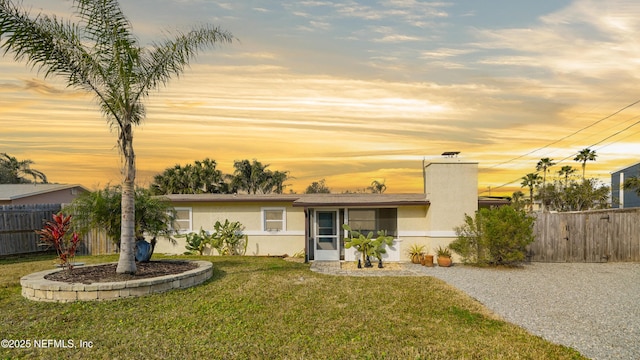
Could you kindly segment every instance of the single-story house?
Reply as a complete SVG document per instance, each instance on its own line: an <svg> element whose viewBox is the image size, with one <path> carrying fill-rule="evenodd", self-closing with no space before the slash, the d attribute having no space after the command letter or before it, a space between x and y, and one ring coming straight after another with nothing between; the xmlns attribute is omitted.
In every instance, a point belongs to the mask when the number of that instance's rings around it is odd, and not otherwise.
<svg viewBox="0 0 640 360"><path fill-rule="evenodd" d="M0 184L0 205L18 205L41 204L68 204L80 194L89 190L81 185L73 184L52 184L33 183L29 184Z"/></svg>
<svg viewBox="0 0 640 360"><path fill-rule="evenodd" d="M628 190L623 188L624 181L631 177L640 176L640 163L634 164L615 171L611 173L611 181L612 199L617 201L612 201L612 208L625 208L640 207L640 198L634 190Z"/></svg>
<svg viewBox="0 0 640 360"><path fill-rule="evenodd" d="M211 232L216 221L239 221L244 227L243 233L248 237L247 255L291 255L303 252L309 260L357 260L357 251L343 248L346 234L341 225L348 224L353 228L364 232L382 230L394 237L394 243L384 256L388 261L407 261L406 251L412 244L423 244L433 253L439 245L445 246L455 238L455 227L463 224L465 214L473 214L479 207L477 184L478 163L455 157L436 158L424 164L424 193L400 194L213 194L166 195L177 211L179 233L197 232L201 229ZM182 254L185 250L185 238L178 238L175 244L160 240L156 246L156 253ZM498 204L493 198L485 206Z"/></svg>

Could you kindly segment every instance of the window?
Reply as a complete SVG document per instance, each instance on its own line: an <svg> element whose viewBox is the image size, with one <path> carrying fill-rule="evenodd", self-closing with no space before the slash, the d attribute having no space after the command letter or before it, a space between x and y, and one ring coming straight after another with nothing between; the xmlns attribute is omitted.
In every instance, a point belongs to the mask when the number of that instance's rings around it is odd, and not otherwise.
<svg viewBox="0 0 640 360"><path fill-rule="evenodd" d="M378 209L348 209L348 224L352 229L362 233L366 236L369 232L373 232L374 236L377 235L377 231L382 230L386 230L388 235L393 236L397 236L397 209L393 208L382 208Z"/></svg>
<svg viewBox="0 0 640 360"><path fill-rule="evenodd" d="M263 231L282 231L286 230L286 216L284 208L262 208L263 220Z"/></svg>
<svg viewBox="0 0 640 360"><path fill-rule="evenodd" d="M182 208L176 207L175 209L176 213L176 217L174 223L175 229L179 233L187 233L192 231L192 208Z"/></svg>

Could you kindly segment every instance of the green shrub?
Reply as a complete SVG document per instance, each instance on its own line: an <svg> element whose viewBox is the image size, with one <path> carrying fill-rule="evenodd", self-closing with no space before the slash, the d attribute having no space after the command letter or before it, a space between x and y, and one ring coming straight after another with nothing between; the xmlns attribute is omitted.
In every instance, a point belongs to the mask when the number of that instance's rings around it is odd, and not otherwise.
<svg viewBox="0 0 640 360"><path fill-rule="evenodd" d="M349 236L344 239L345 249L348 249L352 247L362 254L362 262L365 263L367 256L373 256L382 261L382 256L386 251L385 246L391 246L393 243L393 237L388 235L387 234L386 230L381 230L377 231L378 237L374 239L373 236L373 232L369 232L366 236L358 231L354 230L347 224L343 224L342 228L348 232Z"/></svg>
<svg viewBox="0 0 640 360"><path fill-rule="evenodd" d="M461 256L463 263L503 265L511 265L525 260L526 254L526 246L534 240L532 227L534 219L522 211L509 206L503 206L490 209L483 208L476 212L474 219L466 214L464 224L456 228L457 239L451 243L449 247Z"/></svg>
<svg viewBox="0 0 640 360"><path fill-rule="evenodd" d="M202 229L201 228L199 233L192 232L187 234L178 235L178 237L186 237L186 244L185 246L187 250L186 255L195 254L202 255L207 245L212 246L212 237L206 233L207 232Z"/></svg>
<svg viewBox="0 0 640 360"><path fill-rule="evenodd" d="M216 248L221 255L244 255L246 252L248 241L247 237L242 232L244 226L239 222L230 222L227 218L224 223L217 221L214 225L214 231L212 235L212 247Z"/></svg>

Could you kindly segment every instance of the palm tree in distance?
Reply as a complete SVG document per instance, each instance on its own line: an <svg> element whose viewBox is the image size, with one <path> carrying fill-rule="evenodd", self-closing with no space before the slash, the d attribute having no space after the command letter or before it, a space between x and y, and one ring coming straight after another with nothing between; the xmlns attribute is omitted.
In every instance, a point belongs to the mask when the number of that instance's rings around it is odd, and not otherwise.
<svg viewBox="0 0 640 360"><path fill-rule="evenodd" d="M371 184L368 188L372 193L376 194L380 194L384 193L385 190L386 192L387 187L385 184L385 179L381 182L377 180L373 180Z"/></svg>
<svg viewBox="0 0 640 360"><path fill-rule="evenodd" d="M234 39L231 34L216 27L204 26L179 34L175 38L152 44L149 48L141 47L132 32L131 24L122 12L117 0L74 0L75 13L78 19L76 23L43 14L31 16L29 12L11 0L0 0L0 45L6 53L11 53L16 61L23 61L43 72L45 78L55 74L65 79L68 86L83 90L94 95L107 122L117 133L117 145L122 157L122 213L121 250L116 272L132 274L136 272L134 257L135 232L134 187L136 173L135 156L133 145L133 128L145 118L145 109L143 102L151 91L167 83L172 77L180 75L198 51L211 47L220 42L230 43Z"/></svg>
<svg viewBox="0 0 640 360"><path fill-rule="evenodd" d="M565 165L558 171L558 175L561 177L564 177L564 181L565 189L568 185L569 176L574 173L575 173L576 170L571 166L567 165Z"/></svg>
<svg viewBox="0 0 640 360"><path fill-rule="evenodd" d="M535 187L539 185L542 180L540 176L536 173L530 173L522 177L521 187L528 187L529 189L529 211L533 211L533 192Z"/></svg>
<svg viewBox="0 0 640 360"><path fill-rule="evenodd" d="M583 164L581 164L583 172L582 177L585 178L585 174L586 164L587 161L595 161L597 156L595 150L591 150L590 148L586 148L582 150L578 152L578 153L574 159L574 161L580 162Z"/></svg>
<svg viewBox="0 0 640 360"><path fill-rule="evenodd" d="M511 206L518 210L522 210L524 206L523 202L524 203L523 199L525 195L522 191L518 190L518 191L513 192L511 198Z"/></svg>
<svg viewBox="0 0 640 360"><path fill-rule="evenodd" d="M542 202L541 200L543 212L545 210L546 192L546 175L549 170L548 169L554 165L556 165L555 164L552 159L548 158L543 158L537 163L536 168L537 171L542 171L543 175L542 182Z"/></svg>
<svg viewBox="0 0 640 360"><path fill-rule="evenodd" d="M37 178L43 183L47 183L47 177L43 172L30 168L30 165L35 163L31 160L19 160L15 157L11 156L6 153L0 153L0 183L11 184L28 183L32 182L24 177L28 176L33 177L33 182L37 182Z"/></svg>

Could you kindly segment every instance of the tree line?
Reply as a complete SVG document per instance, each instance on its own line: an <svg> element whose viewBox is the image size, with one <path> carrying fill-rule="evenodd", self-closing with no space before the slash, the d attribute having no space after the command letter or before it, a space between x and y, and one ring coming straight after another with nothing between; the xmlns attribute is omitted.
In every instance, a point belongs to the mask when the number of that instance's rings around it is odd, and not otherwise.
<svg viewBox="0 0 640 360"><path fill-rule="evenodd" d="M270 164L265 164L255 159L236 160L233 165L234 171L230 174L226 174L217 168L217 161L209 158L184 165L177 164L164 170L155 176L148 189L152 195L185 194L204 194L208 193L227 194L245 193L250 194L282 194L289 185L285 183L293 178L288 170L282 171L269 169ZM6 153L0 153L0 184L47 183L47 176L41 171L31 168L35 162L29 159L21 160ZM384 193L387 188L385 181L373 180L369 186L355 191L346 191L346 193ZM304 193L332 193L324 178L313 182L305 188ZM108 185L104 190L112 187Z"/></svg>
<svg viewBox="0 0 640 360"><path fill-rule="evenodd" d="M586 178L586 168L587 162L596 160L597 156L596 151L586 148L578 152L573 160L581 164L582 176L576 175L577 169L569 165L563 166L555 172L556 177L550 180L548 176L556 163L552 158L543 158L538 161L535 168L536 172L529 173L521 178L521 188L528 188L528 197L521 191L514 192L512 196L512 203L517 207L528 207L532 212L534 203L539 202L542 211L579 211L609 208L612 202L619 200L610 198L610 187L593 178ZM640 174L624 180L623 188L635 191L640 197Z"/></svg>
<svg viewBox="0 0 640 360"><path fill-rule="evenodd" d="M150 188L151 192L156 195L179 194L197 194L210 193L229 194L236 193L259 194L268 194L273 193L282 194L286 186L285 182L291 178L288 171L268 170L269 164L264 164L255 159L251 160L234 160L234 172L230 174L225 174L217 168L217 161L207 158L201 161L197 160L192 164L174 166L166 169L161 173L155 176Z"/></svg>

